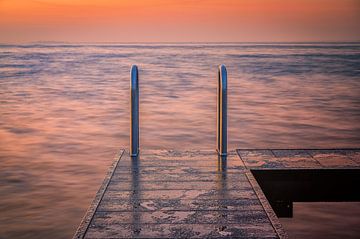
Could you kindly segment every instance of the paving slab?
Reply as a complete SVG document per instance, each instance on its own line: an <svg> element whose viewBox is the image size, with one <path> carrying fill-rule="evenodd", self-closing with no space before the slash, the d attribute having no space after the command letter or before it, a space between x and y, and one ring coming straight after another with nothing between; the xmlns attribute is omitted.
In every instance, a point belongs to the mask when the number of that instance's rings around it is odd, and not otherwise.
<svg viewBox="0 0 360 239"><path fill-rule="evenodd" d="M353 168L360 168L360 151L355 149L238 149L237 151L246 168L249 169L269 169L273 170L280 169L278 170L303 169L330 169Z"/></svg>
<svg viewBox="0 0 360 239"><path fill-rule="evenodd" d="M265 207L254 188L254 182L250 183L246 167L235 151L231 151L226 159L217 156L216 151L185 151L163 150L143 150L137 158L131 158L127 152L122 152L106 178L93 203L73 238L285 238L286 236L279 234L270 216L272 211L271 207Z"/></svg>

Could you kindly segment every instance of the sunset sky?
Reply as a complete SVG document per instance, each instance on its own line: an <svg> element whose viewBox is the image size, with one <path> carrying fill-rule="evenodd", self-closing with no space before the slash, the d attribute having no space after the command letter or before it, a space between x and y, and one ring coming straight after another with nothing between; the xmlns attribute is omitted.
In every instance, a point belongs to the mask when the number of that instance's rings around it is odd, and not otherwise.
<svg viewBox="0 0 360 239"><path fill-rule="evenodd" d="M21 43L41 41L91 42L238 42L290 41L360 41L360 0L0 0L0 43Z"/></svg>

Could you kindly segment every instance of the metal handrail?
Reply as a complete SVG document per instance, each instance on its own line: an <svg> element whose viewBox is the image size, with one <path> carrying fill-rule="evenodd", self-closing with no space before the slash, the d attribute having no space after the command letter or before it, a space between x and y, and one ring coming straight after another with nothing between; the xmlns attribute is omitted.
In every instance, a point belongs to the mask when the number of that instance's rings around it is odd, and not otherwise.
<svg viewBox="0 0 360 239"><path fill-rule="evenodd" d="M218 69L218 80L217 97L218 95L217 104L217 151L220 156L227 156L227 87L228 89L227 80L227 71L225 65L220 65ZM130 73L131 77L130 91L131 95L131 112L130 119L131 123L130 136L130 155L134 157L138 156L139 152L139 91L138 72L138 68L136 65L132 65Z"/></svg>
<svg viewBox="0 0 360 239"><path fill-rule="evenodd" d="M130 119L131 123L130 136L130 156L134 157L138 156L139 150L139 92L138 73L138 69L136 65L132 65L130 73L131 80L130 85L131 103L131 112Z"/></svg>
<svg viewBox="0 0 360 239"><path fill-rule="evenodd" d="M226 156L227 154L227 86L228 88L227 81L227 71L225 65L220 65L218 68L218 80L217 97L218 95L217 104L217 148L218 154L222 156Z"/></svg>

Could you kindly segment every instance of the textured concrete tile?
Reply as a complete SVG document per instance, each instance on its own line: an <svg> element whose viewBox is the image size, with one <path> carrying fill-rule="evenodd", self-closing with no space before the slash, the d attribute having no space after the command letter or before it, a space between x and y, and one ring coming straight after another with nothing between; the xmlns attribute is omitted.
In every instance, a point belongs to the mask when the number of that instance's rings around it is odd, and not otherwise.
<svg viewBox="0 0 360 239"><path fill-rule="evenodd" d="M272 150L272 151L276 158L273 160L275 160L281 164L285 168L320 168L322 167L319 162L318 162L305 150Z"/></svg>
<svg viewBox="0 0 360 239"><path fill-rule="evenodd" d="M284 164L278 161L276 161L276 159L274 155L271 151L272 150L243 150L239 149L238 152L239 155L242 160L247 168L283 168Z"/></svg>
<svg viewBox="0 0 360 239"><path fill-rule="evenodd" d="M180 210L184 211L201 210L211 210L215 211L222 210L234 210L238 211L257 210L262 210L262 207L258 199L236 199L195 199L191 200L185 199L140 199L136 200L126 199L120 199L115 201L111 199L103 199L100 204L97 210L100 211L125 211L129 212L134 211L145 211Z"/></svg>
<svg viewBox="0 0 360 239"><path fill-rule="evenodd" d="M106 191L103 197L104 200L110 200L131 199L133 200L137 198L140 199L201 199L217 199L221 198L226 199L252 199L257 198L253 190L243 190L239 191L235 190L222 190L224 191L218 190L156 190L152 191Z"/></svg>
<svg viewBox="0 0 360 239"><path fill-rule="evenodd" d="M202 162L203 161L213 160L217 155L216 151L215 150L207 151L206 150L200 151L202 150L194 151L187 151L165 150L142 150L140 153L140 157L144 160L169 160L167 159L176 160L183 160L198 161Z"/></svg>
<svg viewBox="0 0 360 239"><path fill-rule="evenodd" d="M339 168L356 167L359 165L358 164L352 160L350 158L345 150L309 150L309 152L313 157L315 159L322 165L326 168Z"/></svg>
<svg viewBox="0 0 360 239"><path fill-rule="evenodd" d="M205 161L207 162L202 162L186 160L169 160L147 161L143 161L142 158L137 159L139 160L138 167L192 167L198 167L196 168L206 167L210 169L217 169L219 165L219 163L217 159L211 160ZM227 165L228 169L240 169L244 168L243 162L242 162L238 156L233 160L229 160L227 161ZM133 162L129 161L124 161L126 160L119 162L119 167L122 167L131 168Z"/></svg>
<svg viewBox="0 0 360 239"><path fill-rule="evenodd" d="M184 153L178 152L175 157L167 156L165 154L161 156L157 155L152 155L150 152L152 151L145 151L141 152L138 158L132 158L127 155L124 156L119 163L119 167L131 167L134 161L136 161L139 167L146 167L151 166L156 167L161 166L165 167L169 166L178 167L213 167L215 170L221 163L222 159L214 152L202 151L200 152L204 152L204 155L200 154ZM226 164L229 169L234 168L243 168L244 165L234 150L226 157Z"/></svg>
<svg viewBox="0 0 360 239"><path fill-rule="evenodd" d="M357 163L360 168L360 150L345 150L347 156L353 161Z"/></svg>
<svg viewBox="0 0 360 239"><path fill-rule="evenodd" d="M92 225L100 226L105 226L113 224L129 224L133 223L140 224L208 224L240 224L244 225L259 224L269 224L270 222L266 214L261 210L258 211L254 210L232 211L227 210L223 211L218 210L216 211L173 211L161 210L163 211L155 210L157 211L152 211L112 212L97 212L93 218Z"/></svg>
<svg viewBox="0 0 360 239"><path fill-rule="evenodd" d="M224 173L220 172L208 173L196 173L198 174L190 173L166 174L158 174L160 173L153 174L133 173L127 173L115 172L113 176L112 180L117 181L131 181L135 180L140 181L190 181L194 182L199 181L220 181L225 178L228 180L234 180L234 181L238 180L240 181L244 179L244 175L241 174L241 172L237 173Z"/></svg>
<svg viewBox="0 0 360 239"><path fill-rule="evenodd" d="M277 238L272 227L268 224L255 224L251 225L231 224L159 224L125 224L115 225L102 226L91 226L88 231L85 238Z"/></svg>
<svg viewBox="0 0 360 239"><path fill-rule="evenodd" d="M145 181L139 182L135 184L131 181L111 181L107 189L109 191L140 190L138 191L151 190L179 190L196 189L217 190L221 190L225 189L230 190L242 190L251 189L251 187L248 183L246 177L242 177L236 180L216 181L166 181L155 183L151 181Z"/></svg>
<svg viewBox="0 0 360 239"><path fill-rule="evenodd" d="M222 172L220 166L208 167L185 166L174 166L170 165L172 166L157 166L137 167L121 166L117 168L116 174L123 173L128 173L137 172L145 174L179 174L188 173L192 174L203 173L217 173ZM229 173L238 173L239 171L245 169L242 167L234 167L230 168L226 168L226 172Z"/></svg>

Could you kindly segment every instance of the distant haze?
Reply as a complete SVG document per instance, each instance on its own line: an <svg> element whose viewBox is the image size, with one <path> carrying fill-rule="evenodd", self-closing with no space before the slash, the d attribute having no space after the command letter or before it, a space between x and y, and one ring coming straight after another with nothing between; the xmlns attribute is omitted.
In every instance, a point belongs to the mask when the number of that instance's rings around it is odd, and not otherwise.
<svg viewBox="0 0 360 239"><path fill-rule="evenodd" d="M0 43L18 43L42 41L85 42L255 42L278 41L282 42L291 41L360 41L360 0L0 0Z"/></svg>

